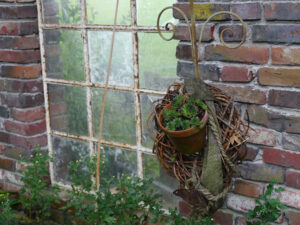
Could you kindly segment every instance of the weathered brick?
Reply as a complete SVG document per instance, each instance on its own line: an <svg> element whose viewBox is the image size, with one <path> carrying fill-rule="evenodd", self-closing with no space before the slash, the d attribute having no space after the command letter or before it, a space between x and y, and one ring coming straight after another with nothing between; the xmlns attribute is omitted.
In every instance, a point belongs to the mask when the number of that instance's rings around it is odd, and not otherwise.
<svg viewBox="0 0 300 225"><path fill-rule="evenodd" d="M276 134L274 130L258 127L252 125L251 128L253 129L249 129L248 134L249 137L248 142L250 143L263 145L270 146L275 146L276 144Z"/></svg>
<svg viewBox="0 0 300 225"><path fill-rule="evenodd" d="M206 80L213 80L215 81L219 79L220 72L219 68L215 65L201 64L198 65L199 69L199 72L201 77ZM184 78L187 77L193 77L195 76L194 71L194 64L191 62L183 62L179 61L177 65L177 75Z"/></svg>
<svg viewBox="0 0 300 225"><path fill-rule="evenodd" d="M190 35L188 30L187 25L181 24L177 24L176 27L174 38L174 39L179 40L191 40ZM208 24L204 29L202 40L202 41L206 42L211 41L214 39L213 32L214 34L214 25L210 24ZM197 24L196 27L196 36L197 40L199 39L201 28L202 30L202 26L201 24Z"/></svg>
<svg viewBox="0 0 300 225"><path fill-rule="evenodd" d="M214 225L232 225L233 223L233 213L220 209L218 211L214 213L211 217L215 220L214 223Z"/></svg>
<svg viewBox="0 0 300 225"><path fill-rule="evenodd" d="M219 35L221 36L222 31L224 30L223 34L223 38L225 42L241 41L243 37L243 27L240 25L221 25L219 29ZM226 29L232 29L230 30L225 30Z"/></svg>
<svg viewBox="0 0 300 225"><path fill-rule="evenodd" d="M16 185L7 183L5 182L0 182L0 189L3 190L15 191L19 191L21 188L21 186Z"/></svg>
<svg viewBox="0 0 300 225"><path fill-rule="evenodd" d="M291 168L300 169L300 154L294 152L290 152L282 150L271 148L264 148L263 155L263 160L267 163L275 164L278 165Z"/></svg>
<svg viewBox="0 0 300 225"><path fill-rule="evenodd" d="M45 117L45 110L43 106L40 106L38 107L26 109L22 109L14 108L12 110L12 118L13 118L19 121L25 122L29 122L37 120L44 119Z"/></svg>
<svg viewBox="0 0 300 225"><path fill-rule="evenodd" d="M9 116L9 109L8 108L4 106L0 106L0 117L4 118L8 118Z"/></svg>
<svg viewBox="0 0 300 225"><path fill-rule="evenodd" d="M282 140L283 148L288 149L286 150L291 150L300 152L300 136L299 134L295 134L283 133L283 138Z"/></svg>
<svg viewBox="0 0 300 225"><path fill-rule="evenodd" d="M258 197L262 194L264 190L264 186L261 184L259 184L239 179L234 182L234 189L233 191L238 194L241 194L246 196L253 197L257 198Z"/></svg>
<svg viewBox="0 0 300 225"><path fill-rule="evenodd" d="M38 25L37 21L27 21L25 22L20 22L18 23L19 29L17 30L19 30L18 34L20 35L24 35L37 34L38 32Z"/></svg>
<svg viewBox="0 0 300 225"><path fill-rule="evenodd" d="M238 165L238 172L242 178L249 180L260 181L271 182L275 180L279 183L283 183L284 181L285 170L281 167L272 165L260 163L255 163L245 162L242 164Z"/></svg>
<svg viewBox="0 0 300 225"><path fill-rule="evenodd" d="M248 225L246 224L248 220L247 219L246 217L245 217L240 216L236 217L235 221L235 225Z"/></svg>
<svg viewBox="0 0 300 225"><path fill-rule="evenodd" d="M13 79L15 80L6 80L5 83L6 87L5 91L11 92L28 93L42 93L43 91L43 85L42 80L17 80Z"/></svg>
<svg viewBox="0 0 300 225"><path fill-rule="evenodd" d="M23 78L29 79L36 78L40 76L41 76L41 65L27 65L23 66L7 65L3 65L1 68L0 72L0 76L4 77L15 78Z"/></svg>
<svg viewBox="0 0 300 225"><path fill-rule="evenodd" d="M4 153L5 156L16 160L20 160L21 158L25 159L29 159L32 154L32 151L28 149L23 148L14 146L10 146L5 148ZM19 164L16 164L16 169L18 169L17 166Z"/></svg>
<svg viewBox="0 0 300 225"><path fill-rule="evenodd" d="M285 212L285 214L288 219L288 224L291 225L299 225L300 217L300 213L299 211L295 211L289 210Z"/></svg>
<svg viewBox="0 0 300 225"><path fill-rule="evenodd" d="M300 48L296 48L280 47L276 47L272 48L272 64L277 65L300 65Z"/></svg>
<svg viewBox="0 0 300 225"><path fill-rule="evenodd" d="M259 151L259 150L253 147L248 145L247 148L247 154L244 160L249 161L253 161L256 157Z"/></svg>
<svg viewBox="0 0 300 225"><path fill-rule="evenodd" d="M269 91L269 97L268 101L270 105L275 106L279 106L291 108L300 108L300 92L293 91L277 90L272 89L272 90Z"/></svg>
<svg viewBox="0 0 300 225"><path fill-rule="evenodd" d="M0 48L3 49L14 49L18 50L27 49L35 49L39 48L39 40L37 36L31 37L10 36L3 36L1 37L0 38Z"/></svg>
<svg viewBox="0 0 300 225"><path fill-rule="evenodd" d="M299 117L293 116L285 116L284 121L284 130L291 133L300 133L300 115Z"/></svg>
<svg viewBox="0 0 300 225"><path fill-rule="evenodd" d="M214 84L212 85L218 88L219 88L229 95L233 97L235 101L248 103L261 104L265 104L266 102L266 91L262 90L255 89L251 87L243 86L245 87L237 86L233 86L218 84Z"/></svg>
<svg viewBox="0 0 300 225"><path fill-rule="evenodd" d="M33 63L40 62L40 51L38 50L28 50L24 51L6 50L0 50L0 61L4 62L19 63Z"/></svg>
<svg viewBox="0 0 300 225"><path fill-rule="evenodd" d="M22 147L28 149L32 149L39 146L46 146L47 144L47 135L45 134L37 136L27 137L11 134L10 135L10 143L12 143L16 146Z"/></svg>
<svg viewBox="0 0 300 225"><path fill-rule="evenodd" d="M299 9L300 11L300 4L298 3L286 2L284 3L265 3L264 6L264 16L266 20L281 20L285 21L292 20L300 20Z"/></svg>
<svg viewBox="0 0 300 225"><path fill-rule="evenodd" d="M1 158L0 159L0 168L3 169L11 171L15 171L15 161L11 159Z"/></svg>
<svg viewBox="0 0 300 225"><path fill-rule="evenodd" d="M221 77L222 81L233 82L249 82L253 80L253 75L252 71L249 71L249 69L245 67L228 66L224 66L222 70Z"/></svg>
<svg viewBox="0 0 300 225"><path fill-rule="evenodd" d="M7 35L15 35L19 33L19 28L18 23L14 22L0 21L0 34Z"/></svg>
<svg viewBox="0 0 300 225"><path fill-rule="evenodd" d="M266 108L261 106L253 105L249 105L247 109L250 121L260 125L263 125L267 127L278 131L282 131L283 129L283 115L279 113Z"/></svg>
<svg viewBox="0 0 300 225"><path fill-rule="evenodd" d="M244 212L246 212L255 208L256 204L254 199L250 199L245 197L234 195L230 193L228 193L226 199L226 203L227 207L235 211Z"/></svg>
<svg viewBox="0 0 300 225"><path fill-rule="evenodd" d="M44 102L44 98L43 94L37 93L39 94L24 94L6 93L1 93L1 98L3 103L8 105L10 107L25 108L39 106L43 104Z"/></svg>
<svg viewBox="0 0 300 225"><path fill-rule="evenodd" d="M268 62L269 58L269 50L267 47L253 46L242 46L236 49L231 49L224 46L219 45L215 46L211 45L205 48L205 59L211 61L218 61L239 62L244 63L261 64L265 64Z"/></svg>
<svg viewBox="0 0 300 225"><path fill-rule="evenodd" d="M261 10L260 3L256 2L254 3L244 3L232 4L231 8L232 12L237 14L244 20L257 20L261 19ZM234 19L237 20L237 18L233 16L231 16L233 20Z"/></svg>
<svg viewBox="0 0 300 225"><path fill-rule="evenodd" d="M277 69L271 68L260 68L258 71L258 80L260 85L280 86L299 87L300 87L300 79L299 72L300 74L300 69L291 69L281 68Z"/></svg>
<svg viewBox="0 0 300 225"><path fill-rule="evenodd" d="M4 182L12 184L23 185L22 181L21 180L22 176L21 174L6 170L0 169L0 180L4 181Z"/></svg>
<svg viewBox="0 0 300 225"><path fill-rule="evenodd" d="M22 123L9 120L6 120L5 123L5 129L9 132L15 133L27 136L30 136L43 133L46 131L46 124L45 120L39 121L40 122L28 123Z"/></svg>
<svg viewBox="0 0 300 225"><path fill-rule="evenodd" d="M37 7L34 5L24 5L20 6L12 5L8 6L5 5L1 6L0 7L0 17L3 19L16 19L23 18L21 19L37 18Z"/></svg>
<svg viewBox="0 0 300 225"><path fill-rule="evenodd" d="M300 173L299 171L287 170L286 173L285 178L286 176L286 185L296 188L300 189Z"/></svg>
<svg viewBox="0 0 300 225"><path fill-rule="evenodd" d="M0 131L0 142L9 143L9 134L5 132Z"/></svg>
<svg viewBox="0 0 300 225"><path fill-rule="evenodd" d="M293 190L288 188L285 188L285 191L284 191L279 194L279 198L281 202L282 203L287 206L289 206L295 208L300 209L300 191Z"/></svg>
<svg viewBox="0 0 300 225"><path fill-rule="evenodd" d="M196 20L205 20L214 13L216 12L223 11L230 11L230 5L222 4L210 4L204 3L206 4L200 4L196 3L194 4L194 8L195 16ZM174 7L176 7L180 9L186 14L189 19L190 17L190 8L188 3L177 3L179 4L174 4ZM213 18L215 20L225 20L230 19L230 15L225 14L221 14ZM173 9L173 14L174 18L181 19L183 19L183 17L178 11L174 10Z"/></svg>
<svg viewBox="0 0 300 225"><path fill-rule="evenodd" d="M252 28L252 40L255 42L261 42L282 43L300 43L300 25L273 25L267 24L269 25L254 25Z"/></svg>

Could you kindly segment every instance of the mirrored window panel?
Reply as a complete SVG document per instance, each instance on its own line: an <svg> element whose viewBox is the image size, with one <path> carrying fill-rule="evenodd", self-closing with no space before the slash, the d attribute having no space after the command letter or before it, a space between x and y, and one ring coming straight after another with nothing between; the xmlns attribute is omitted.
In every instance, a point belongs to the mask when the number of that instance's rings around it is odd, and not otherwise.
<svg viewBox="0 0 300 225"><path fill-rule="evenodd" d="M81 135L88 136L87 108L86 99L86 92L84 88L73 86L60 85L56 85L48 84L49 97L50 119L51 128L54 130L65 132L77 135Z"/></svg>
<svg viewBox="0 0 300 225"><path fill-rule="evenodd" d="M133 87L134 83L133 67L132 36L132 32L117 32L115 38L113 54L110 77L109 82L110 85L125 86ZM91 79L93 83L99 83L104 84L106 79L110 52L112 35L112 31L88 31L89 41L90 62L91 74Z"/></svg>

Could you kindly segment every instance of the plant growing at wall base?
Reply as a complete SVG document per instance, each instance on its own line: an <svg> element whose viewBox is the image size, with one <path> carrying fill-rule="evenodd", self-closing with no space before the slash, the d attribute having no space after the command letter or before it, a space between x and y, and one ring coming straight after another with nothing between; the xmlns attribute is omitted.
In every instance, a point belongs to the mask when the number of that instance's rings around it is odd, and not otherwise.
<svg viewBox="0 0 300 225"><path fill-rule="evenodd" d="M18 223L17 219L16 218L16 212L12 209L12 205L16 202L10 199L8 194L6 193L0 193L0 225L17 225Z"/></svg>
<svg viewBox="0 0 300 225"><path fill-rule="evenodd" d="M275 222L281 215L281 210L286 209L287 207L283 205L280 201L278 197L276 198L272 197L272 194L274 194L274 192L279 193L285 190L281 187L277 188L274 187L274 184L268 184L267 189L264 194L260 195L259 199L257 200L256 201L257 205L254 209L249 211L246 215L246 216L250 221L247 222L247 225L269 225L271 221L272 222Z"/></svg>

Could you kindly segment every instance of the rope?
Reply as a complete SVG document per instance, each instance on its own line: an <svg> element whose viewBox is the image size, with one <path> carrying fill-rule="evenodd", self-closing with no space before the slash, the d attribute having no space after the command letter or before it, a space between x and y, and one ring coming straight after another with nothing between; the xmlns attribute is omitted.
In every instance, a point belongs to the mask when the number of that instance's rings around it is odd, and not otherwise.
<svg viewBox="0 0 300 225"><path fill-rule="evenodd" d="M101 110L99 128L99 132L97 142L98 140L97 152L97 156L96 175L96 184L98 191L100 187L100 164L101 146L101 142L103 123L104 111L105 109L106 97L108 90L109 77L111 72L111 68L113 52L115 35L116 31L116 27L118 12L119 0L116 0L116 4L113 29L111 44L110 53L107 71L104 94L102 100L102 106Z"/></svg>

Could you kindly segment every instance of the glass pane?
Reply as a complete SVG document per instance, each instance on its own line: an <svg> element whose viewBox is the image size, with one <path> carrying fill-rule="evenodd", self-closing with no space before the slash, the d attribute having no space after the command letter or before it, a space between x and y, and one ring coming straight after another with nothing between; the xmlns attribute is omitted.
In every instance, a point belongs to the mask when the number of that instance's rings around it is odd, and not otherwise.
<svg viewBox="0 0 300 225"><path fill-rule="evenodd" d="M70 30L44 30L45 47L46 69L48 78L55 78L60 79L81 81L85 80L84 71L83 41L82 40L80 31Z"/></svg>
<svg viewBox="0 0 300 225"><path fill-rule="evenodd" d="M84 162L89 156L89 154L88 143L60 137L53 137L52 139L54 155L54 172L55 178L57 181L68 182L70 181L70 176L69 163L78 160L82 159ZM78 172L84 173L83 172L88 168L82 168L83 170Z"/></svg>
<svg viewBox="0 0 300 225"><path fill-rule="evenodd" d="M133 69L132 36L132 32L117 32L115 37L114 48L109 84L114 85L125 86L129 86L133 87ZM91 71L91 76L92 82L100 83L104 84L106 79L107 74L107 70L111 45L112 33L111 31L91 31L88 33L89 39L90 65Z"/></svg>
<svg viewBox="0 0 300 225"><path fill-rule="evenodd" d="M173 191L177 190L179 182L174 178L171 177L166 174L158 162L156 156L147 154L145 154L144 157L144 171L145 177L150 177L154 179L153 185L158 191L158 193L162 195L163 204L164 208L168 209L169 208L174 208L178 207L178 204L180 200L177 196L173 195Z"/></svg>
<svg viewBox="0 0 300 225"><path fill-rule="evenodd" d="M152 148L154 142L152 137L150 135L148 130L146 126L146 122L149 115L152 111L153 109L153 105L152 103L156 100L160 98L162 98L162 96L159 96L142 94L141 97L141 101L142 121L142 145L149 148ZM154 135L155 135L154 124L153 119L149 120L149 127Z"/></svg>
<svg viewBox="0 0 300 225"><path fill-rule="evenodd" d="M168 42L161 39L157 33L139 33L139 63L140 85L143 88L149 88L153 89L164 90L177 79L176 70L177 60L175 56L176 54L176 47L179 41L170 41Z"/></svg>
<svg viewBox="0 0 300 225"><path fill-rule="evenodd" d="M116 0L86 0L87 4L88 23L91 24L112 25L113 25L115 12ZM117 24L120 25L130 25L131 23L130 4L130 0L120 0L119 3L118 13Z"/></svg>
<svg viewBox="0 0 300 225"><path fill-rule="evenodd" d="M149 26L156 26L156 23L159 12L164 8L168 6L172 6L176 1L177 0L163 0L165 1L157 0L152 1L146 0L137 0L137 13L138 25ZM172 13L172 9L167 10L169 11L165 11L161 18L160 23L162 25L163 25L167 22L172 22L176 25L176 21L173 17Z"/></svg>
<svg viewBox="0 0 300 225"><path fill-rule="evenodd" d="M137 175L137 155L135 151L131 151L119 148L111 147L107 146L103 146L103 148L101 151L101 165L100 169L101 173L100 179L100 183L103 183L105 179L110 179L113 177L119 180L122 174L126 175L135 176Z"/></svg>
<svg viewBox="0 0 300 225"><path fill-rule="evenodd" d="M109 90L107 94L105 106L104 119L102 137L104 140L130 144L136 144L136 124L135 115L134 98L134 94L129 92L124 92L112 90ZM104 91L103 89L93 89L92 92L93 121L95 135L98 136L99 119L100 117L102 99Z"/></svg>
<svg viewBox="0 0 300 225"><path fill-rule="evenodd" d="M57 85L53 85L49 84L49 96L50 112L50 116L51 128L54 130L75 134L88 136L87 110L86 99L86 93L85 88L69 86Z"/></svg>
<svg viewBox="0 0 300 225"><path fill-rule="evenodd" d="M43 9L43 13L44 23L51 24L79 24L81 21L81 17L80 0L44 0L43 2L42 0Z"/></svg>

